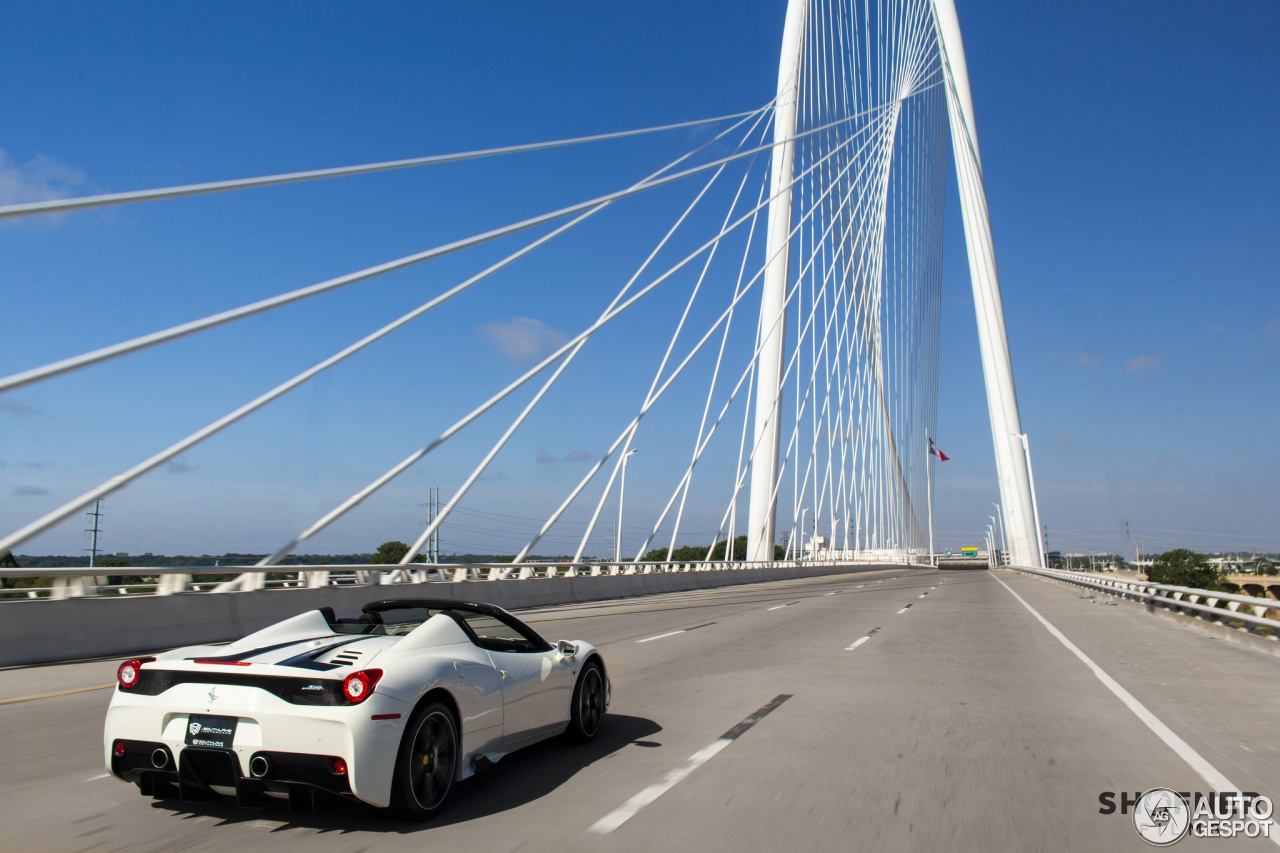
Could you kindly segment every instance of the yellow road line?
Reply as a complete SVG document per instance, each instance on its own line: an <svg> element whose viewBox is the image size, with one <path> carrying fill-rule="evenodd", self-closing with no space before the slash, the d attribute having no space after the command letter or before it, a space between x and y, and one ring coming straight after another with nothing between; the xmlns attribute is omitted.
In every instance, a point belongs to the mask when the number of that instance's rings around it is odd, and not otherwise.
<svg viewBox="0 0 1280 853"><path fill-rule="evenodd" d="M0 705L2 705L51 698L105 689L112 688L116 684L108 684L96 686L76 689L41 695L0 700Z"/></svg>

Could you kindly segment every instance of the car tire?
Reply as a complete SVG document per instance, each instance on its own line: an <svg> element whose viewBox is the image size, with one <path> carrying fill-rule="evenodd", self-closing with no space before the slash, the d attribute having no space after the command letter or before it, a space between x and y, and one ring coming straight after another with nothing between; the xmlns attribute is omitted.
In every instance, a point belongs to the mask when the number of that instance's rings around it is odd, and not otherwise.
<svg viewBox="0 0 1280 853"><path fill-rule="evenodd" d="M443 703L436 701L421 706L411 717L401 740L394 771L390 813L400 819L420 821L431 818L442 808L452 787L460 757L460 740L457 722L451 709Z"/></svg>
<svg viewBox="0 0 1280 853"><path fill-rule="evenodd" d="M566 734L570 740L583 743L592 741L598 732L605 713L606 691L605 675L599 663L593 660L587 663L580 674L572 696L571 713L570 721Z"/></svg>

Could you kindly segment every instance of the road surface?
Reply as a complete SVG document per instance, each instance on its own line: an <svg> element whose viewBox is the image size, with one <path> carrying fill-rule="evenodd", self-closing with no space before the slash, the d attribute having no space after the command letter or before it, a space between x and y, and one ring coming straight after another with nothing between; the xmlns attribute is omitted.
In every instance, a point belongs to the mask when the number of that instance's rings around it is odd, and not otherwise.
<svg viewBox="0 0 1280 853"><path fill-rule="evenodd" d="M1212 791L1183 753L1191 750L1238 787L1280 799L1280 657L1214 638L1060 583L1004 571L939 571L903 568L522 612L549 639L586 639L602 647L614 684L613 706L597 741L584 747L551 741L513 755L455 788L447 811L426 825L397 823L351 805L293 817L285 807L240 812L228 803L185 805L142 798L134 787L103 775L101 740L105 707L114 677L114 660L0 671L1 851L309 851L591 851L918 850L923 851L1146 850L1127 815L1099 815L1099 794L1166 786L1179 791ZM1176 751L1031 612L1028 605L1187 747ZM1277 850L1271 840L1187 838L1177 850Z"/></svg>

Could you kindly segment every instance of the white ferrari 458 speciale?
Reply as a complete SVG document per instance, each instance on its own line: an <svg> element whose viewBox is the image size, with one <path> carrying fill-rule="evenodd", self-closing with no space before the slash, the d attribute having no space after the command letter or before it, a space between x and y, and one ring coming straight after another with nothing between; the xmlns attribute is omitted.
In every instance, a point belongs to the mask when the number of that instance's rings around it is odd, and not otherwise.
<svg viewBox="0 0 1280 853"><path fill-rule="evenodd" d="M610 682L600 653L582 641L550 644L525 624L497 606L439 600L400 599L368 603L358 618L338 619L331 608L309 611L224 646L194 646L123 662L107 714L104 738L107 767L116 778L137 784L143 795L193 801L233 795L241 807L263 807L270 798L287 799L291 810L310 810L321 795L365 802L407 819L427 819L442 806L453 784L512 751L561 734L582 742L595 737L610 700Z"/></svg>

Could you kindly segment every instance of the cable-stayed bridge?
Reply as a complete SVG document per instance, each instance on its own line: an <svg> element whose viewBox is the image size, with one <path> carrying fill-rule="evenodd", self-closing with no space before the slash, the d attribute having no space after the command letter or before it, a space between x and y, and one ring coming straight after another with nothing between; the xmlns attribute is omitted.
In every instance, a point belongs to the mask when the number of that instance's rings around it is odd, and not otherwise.
<svg viewBox="0 0 1280 853"><path fill-rule="evenodd" d="M4 602L0 652L11 666L0 673L6 776L6 849L227 849L271 843L291 849L419 849L426 843L490 849L834 849L1137 849L1134 802L1144 790L1280 793L1270 734L1279 723L1274 641L1240 629L1277 624L1265 600L1046 572L1026 439L1020 424L965 57L953 0L789 0L782 31L777 88L751 108L694 121L412 159L0 207L0 218L36 217L132 204L197 205L210 193L268 193L280 185L523 157L677 134L688 150L603 192L280 293L3 377L0 393L26 389L302 303L362 292L396 271L459 260L471 270L294 375L270 380L238 406L47 512L2 533L0 557L76 519L91 506L254 417L321 375L461 306L488 318L496 281L515 279L554 309L569 297L537 261L607 217L626 218L637 204L663 204L665 221L620 277L597 276L589 320L552 341L513 376L450 405L447 426L351 483L345 496L279 541L256 566L199 568L228 578L203 596L181 566L158 570L157 595L105 595L77 569L30 571L63 576L57 600ZM513 608L547 637L583 636L608 658L615 700L599 739L576 752L548 742L514 754L460 786L448 810L430 824L405 827L348 807L305 816L265 811L247 818L227 803L146 803L102 771L101 718L120 654L229 638L303 609L412 595L485 599ZM933 565L931 451L936 430L943 198L949 171L958 182L1001 498L999 529L1013 571L959 572ZM482 526L504 517L470 502L514 438L544 417L566 432L599 428L606 439L544 513L525 510L513 562L478 566L419 565L446 524ZM448 455L464 465L398 566L283 565L393 485ZM681 453L643 471L664 480L657 504L626 504L627 461L653 458L654 434L677 435ZM565 407L591 393L592 370L622 377L627 406ZM644 348L617 330L643 316ZM676 556L689 540L708 547L697 560ZM530 562L539 549L564 553L552 566ZM709 547L746 537L744 552ZM1274 837L1235 842L1270 849Z"/></svg>
<svg viewBox="0 0 1280 853"><path fill-rule="evenodd" d="M501 241L505 252L467 277L206 425L0 538L0 555L11 552L334 368L470 291L481 291L499 274L520 276L531 256L598 216L625 215L628 201L665 189L676 201L669 222L628 276L598 287L598 315L518 376L383 471L369 471L365 481L257 564L263 570L290 556L410 470L458 449L457 436L504 419L492 444L463 449L474 461L401 561L412 564L522 427L539 416L547 396L574 382L575 363L608 359L612 328L660 292L674 308L649 337L655 362L649 381L636 384L631 409L610 413L610 443L516 553L518 566L549 536L575 532L572 564L581 564L602 520L624 511L626 464L649 428L683 432L686 458L663 488L667 498L650 518L629 517L648 531L639 547L613 557L635 563L665 547L667 560L691 533L686 514L695 506L716 523L706 545L747 535L747 563L823 559L928 562L933 558L930 438L936 431L940 267L948 127L961 192L1009 556L1019 564L1043 564L1012 377L963 49L952 5L922 1L880 5L791 3L785 24L776 95L753 110L698 121L397 161L7 206L0 217L10 219L140 203L199 204L198 196L412 169L703 128L703 141L655 171L609 192L303 287L0 378L0 392L9 392L346 288L366 288L380 276ZM551 306L562 297L554 281L529 280ZM734 461L707 474L704 459L716 454Z"/></svg>

